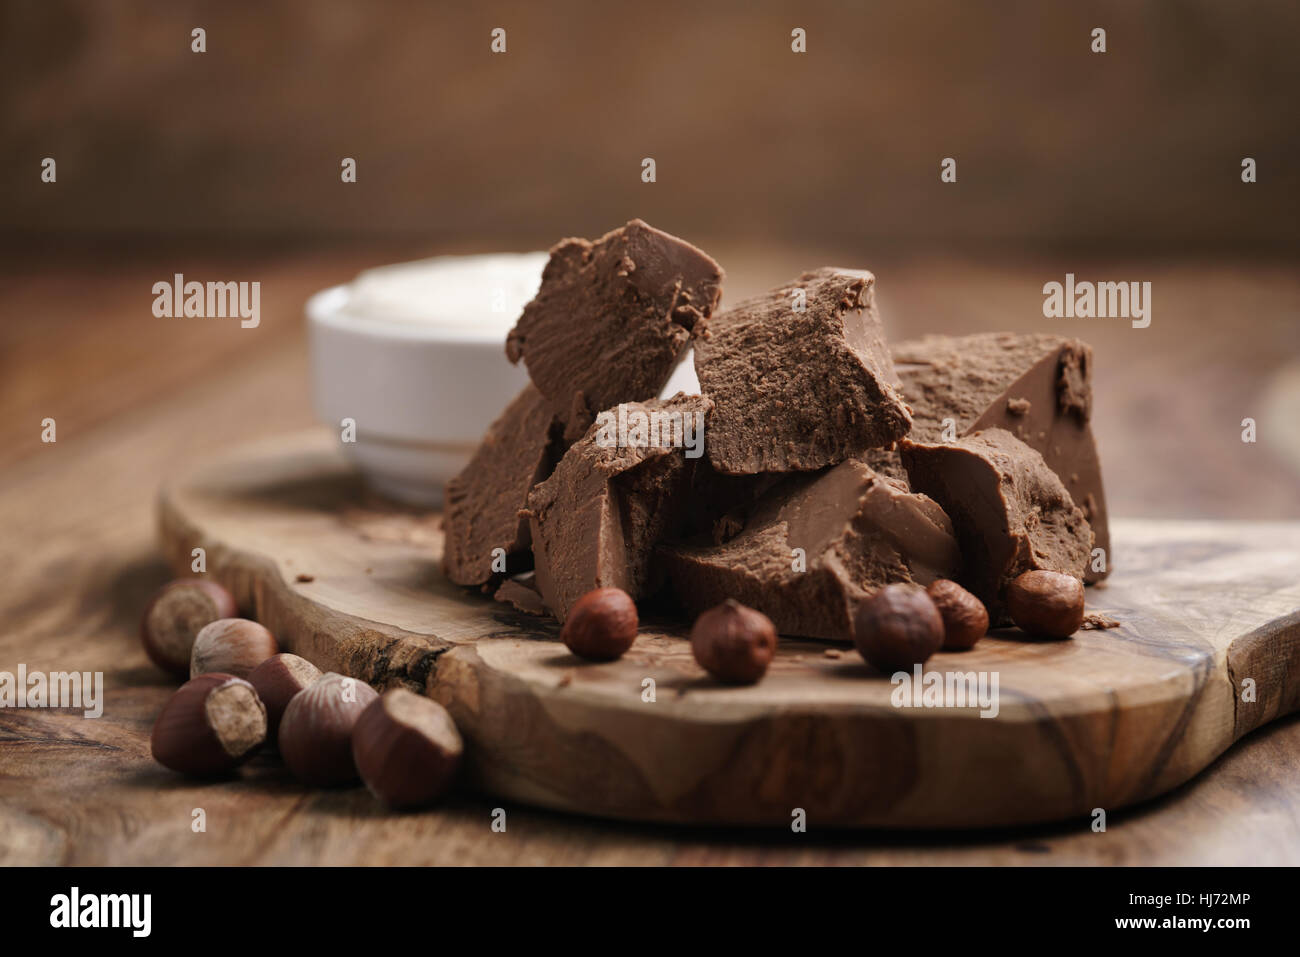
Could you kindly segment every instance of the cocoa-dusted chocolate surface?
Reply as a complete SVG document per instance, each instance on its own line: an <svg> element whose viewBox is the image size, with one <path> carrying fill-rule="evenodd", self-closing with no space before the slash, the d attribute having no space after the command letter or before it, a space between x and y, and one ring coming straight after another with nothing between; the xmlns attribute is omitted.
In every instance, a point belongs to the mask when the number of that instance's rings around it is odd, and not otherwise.
<svg viewBox="0 0 1300 957"><path fill-rule="evenodd" d="M954 576L959 565L958 545L949 519L933 500L909 492L857 461L848 461L814 476L793 476L761 498L744 528L727 542L665 546L661 551L677 599L694 616L730 597L765 613L783 634L850 640L856 605L882 585L892 582L928 583L936 578ZM803 568L798 567L796 549L802 549Z"/></svg>
<svg viewBox="0 0 1300 957"><path fill-rule="evenodd" d="M517 396L489 428L469 464L446 485L444 520L444 571L452 581L465 586L480 585L501 574L493 571L493 549L504 548L508 558L529 548L530 541L528 524L518 516L532 486L546 478L561 450L558 424L551 406L536 388L530 384ZM507 572L520 571L508 559Z"/></svg>
<svg viewBox="0 0 1300 957"><path fill-rule="evenodd" d="M623 402L654 399L663 388L693 333L710 316L720 297L724 270L710 257L690 244L635 219L593 242L576 238L563 240L553 248L536 297L527 305L507 339L506 353L513 364L523 360L534 384L549 399L564 423L568 439L580 437L597 413Z"/></svg>
<svg viewBox="0 0 1300 957"><path fill-rule="evenodd" d="M959 337L929 336L895 345L893 350L905 397L913 412L912 441L941 442L944 417L954 419L956 436L991 428L1005 429L1041 453L1048 466L1056 472L1092 527L1096 546L1106 550L1106 572L1087 570L1086 581L1103 579L1111 567L1107 511L1098 455L1092 431L1091 348L1081 341L1050 335L1021 335L992 333Z"/></svg>
<svg viewBox="0 0 1300 957"><path fill-rule="evenodd" d="M874 275L865 271L823 268L717 314L695 344L694 361L702 392L713 398L716 408L710 421L709 462L718 471L731 474L817 470L891 443L909 431L910 417L895 387L897 380L873 300Z"/></svg>
<svg viewBox="0 0 1300 957"><path fill-rule="evenodd" d="M685 448L672 445L666 435L649 435L650 442L663 440L664 444L602 446L602 424L599 420L566 453L551 476L528 495L526 514L530 524L536 584L548 608L562 622L580 596L597 587L618 587L636 599L650 593L659 582L652 560L655 547L665 538L680 533L685 517L695 458L687 458ZM678 395L670 399L623 405L629 418L636 413L685 416L708 415L713 405L707 397Z"/></svg>
<svg viewBox="0 0 1300 957"><path fill-rule="evenodd" d="M1054 471L1048 467L1040 454L1006 430L993 428L963 436L950 443L923 444L905 440L900 444L902 459L908 471L912 488L937 500L951 518L961 547L963 566L958 580L985 603L995 620L1001 612L1004 587L1024 571L1040 569L1066 573L1082 580L1093 538L1089 524Z"/></svg>

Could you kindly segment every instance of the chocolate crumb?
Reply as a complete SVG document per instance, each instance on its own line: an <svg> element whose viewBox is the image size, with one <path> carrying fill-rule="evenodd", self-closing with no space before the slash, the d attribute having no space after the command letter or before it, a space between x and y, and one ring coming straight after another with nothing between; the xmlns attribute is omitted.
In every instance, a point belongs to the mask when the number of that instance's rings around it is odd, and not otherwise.
<svg viewBox="0 0 1300 957"><path fill-rule="evenodd" d="M315 576L303 573L300 573L296 575L295 581L301 583L308 583L315 580Z"/></svg>
<svg viewBox="0 0 1300 957"><path fill-rule="evenodd" d="M1019 416L1024 416L1028 414L1031 408L1031 402L1023 398L1008 398L1006 405L1007 412L1012 415Z"/></svg>
<svg viewBox="0 0 1300 957"><path fill-rule="evenodd" d="M838 649L826 648L823 653L826 658L833 659L840 659L842 656L842 652Z"/></svg>
<svg viewBox="0 0 1300 957"><path fill-rule="evenodd" d="M1120 626L1120 622L1106 615L1099 613L1090 613L1085 615L1081 626L1081 630L1105 630L1118 627Z"/></svg>

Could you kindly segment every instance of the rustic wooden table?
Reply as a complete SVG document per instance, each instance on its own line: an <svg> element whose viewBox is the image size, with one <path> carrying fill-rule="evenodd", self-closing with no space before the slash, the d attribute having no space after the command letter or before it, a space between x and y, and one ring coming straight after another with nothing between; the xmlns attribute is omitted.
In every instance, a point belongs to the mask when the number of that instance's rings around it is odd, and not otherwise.
<svg viewBox="0 0 1300 957"><path fill-rule="evenodd" d="M462 794L434 811L409 815L383 814L365 791L304 792L272 760L257 760L239 780L199 785L161 770L148 756L151 721L174 685L146 661L135 636L143 603L168 574L155 547L153 500L160 477L187 459L239 441L310 423L301 305L309 293L369 265L429 252L407 247L346 253L221 255L175 248L111 254L64 251L53 257L20 252L7 256L0 284L0 669L104 671L105 714L95 721L70 711L0 710L0 864L817 864L1300 864L1300 720L1287 719L1251 735L1190 784L1151 805L1114 813L1104 834L1081 822L1017 831L925 834L740 832L640 826L588 820L511 805L505 834L491 830L491 798ZM826 259L865 261L877 271L887 321L895 335L994 328L1041 329L1041 283L1070 271L1153 281L1155 313L1150 330L1100 320L1070 327L1097 347L1098 422L1113 512L1123 515L1300 518L1299 344L1300 278L1285 265L1058 261L999 256L986 263L896 261L839 250L803 254L713 250L731 269L728 295L743 295ZM253 331L223 320L153 318L151 285L174 274L262 281L262 325ZM1259 422L1260 442L1242 444L1240 421L1250 416ZM57 443L41 443L41 420L57 421ZM206 832L191 830L195 808L206 812Z"/></svg>

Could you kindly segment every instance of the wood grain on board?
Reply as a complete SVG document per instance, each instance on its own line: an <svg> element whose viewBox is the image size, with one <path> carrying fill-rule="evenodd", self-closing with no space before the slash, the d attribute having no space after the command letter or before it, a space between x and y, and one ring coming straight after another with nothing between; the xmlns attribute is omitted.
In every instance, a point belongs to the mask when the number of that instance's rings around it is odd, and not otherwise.
<svg viewBox="0 0 1300 957"><path fill-rule="evenodd" d="M647 621L632 651L613 664L582 663L558 642L555 626L446 581L439 570L441 538L436 515L371 504L334 435L323 429L270 439L197 464L165 488L160 501L161 539L175 570L188 570L193 547L206 549L209 576L223 583L291 649L321 666L375 683L411 685L447 705L468 741L471 777L490 794L601 816L689 823L771 825L789 821L795 807L827 826L966 827L1039 823L1116 808L1158 795L1195 775L1247 731L1295 709L1300 691L1300 523L1121 522L1116 525L1115 574L1105 588L1089 590L1090 603L1122 624L1057 642L1031 641L1012 628L984 640L971 652L938 654L926 670L997 677L998 714L977 707L899 708L892 702L896 686L849 651L828 658L829 643L783 639L768 677L751 688L728 687L710 680L692 659L683 621ZM1247 677L1255 680L1253 701L1238 693Z"/></svg>

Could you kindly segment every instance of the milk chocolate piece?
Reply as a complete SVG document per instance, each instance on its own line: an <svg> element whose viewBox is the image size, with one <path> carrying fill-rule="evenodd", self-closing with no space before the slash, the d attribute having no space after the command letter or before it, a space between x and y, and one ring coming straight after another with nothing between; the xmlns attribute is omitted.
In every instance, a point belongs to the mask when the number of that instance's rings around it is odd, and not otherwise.
<svg viewBox="0 0 1300 957"><path fill-rule="evenodd" d="M687 458L680 430L675 437L653 427L647 433L634 434L632 427L640 413L650 422L682 421L683 417L707 416L713 404L706 397L677 395L673 399L624 404L618 415L629 423L625 444L608 444L610 439L621 441L624 437L608 432L600 416L583 438L569 449L551 476L528 495L526 514L530 522L537 586L549 610L562 622L575 602L586 592L599 587L619 587L635 599L652 593L663 579L653 561L655 548L662 539L680 533L687 508L691 478L696 458Z"/></svg>
<svg viewBox="0 0 1300 957"><path fill-rule="evenodd" d="M912 488L937 500L951 518L962 550L963 568L957 580L982 600L996 619L1002 608L1002 595L1007 584L1023 572L1039 569L1069 574L1082 579L1092 545L1092 530L1055 472L1048 467L1040 454L1004 429L988 429L961 437L950 443L923 444L905 440L900 443L902 458L910 476Z"/></svg>
<svg viewBox="0 0 1300 957"><path fill-rule="evenodd" d="M958 545L948 518L937 504L924 496L911 494L858 461L848 461L814 476L792 476L762 497L744 530L724 544L666 545L661 551L677 598L693 616L731 597L766 614L783 634L851 640L856 605L880 587L893 581L926 584L939 577L953 577L959 565ZM801 571L795 549L803 549Z"/></svg>
<svg viewBox="0 0 1300 957"><path fill-rule="evenodd" d="M541 596L535 588L535 582L510 578L503 581L493 596L496 601L511 605L517 612L535 616L546 616L548 612Z"/></svg>
<svg viewBox="0 0 1300 957"><path fill-rule="evenodd" d="M714 260L690 244L635 219L595 241L568 238L553 247L537 296L527 305L507 339L506 352L512 364L523 358L531 379L562 417L568 439L580 437L598 412L623 402L647 400L658 396L682 354L693 332L710 316L720 296L723 271Z"/></svg>
<svg viewBox="0 0 1300 957"><path fill-rule="evenodd" d="M1092 351L1083 341L1055 336L994 333L961 337L931 336L895 345L893 352L906 400L912 409L913 429L908 438L921 443L942 441L943 418L953 418L957 437L990 428L1004 428L1041 453L1048 466L1056 472L1092 527L1096 547L1106 549L1106 572L1092 572L1090 561L1085 581L1104 579L1110 568L1110 548L1106 505L1095 441L1090 428Z"/></svg>
<svg viewBox="0 0 1300 957"><path fill-rule="evenodd" d="M460 585L480 585L502 574L493 570L493 551L501 547L509 557L529 548L529 527L518 515L531 488L548 475L558 455L558 426L551 406L534 386L528 385L491 425L468 465L447 484L445 497L443 570L450 579Z"/></svg>
<svg viewBox="0 0 1300 957"><path fill-rule="evenodd" d="M887 446L909 431L910 418L896 387L897 380L873 302L874 275L865 271L824 268L804 274L800 279L728 309L711 319L706 335L695 342L694 362L702 391L716 402L710 421L709 461L718 471L731 474L817 470L861 454L868 449Z"/></svg>

